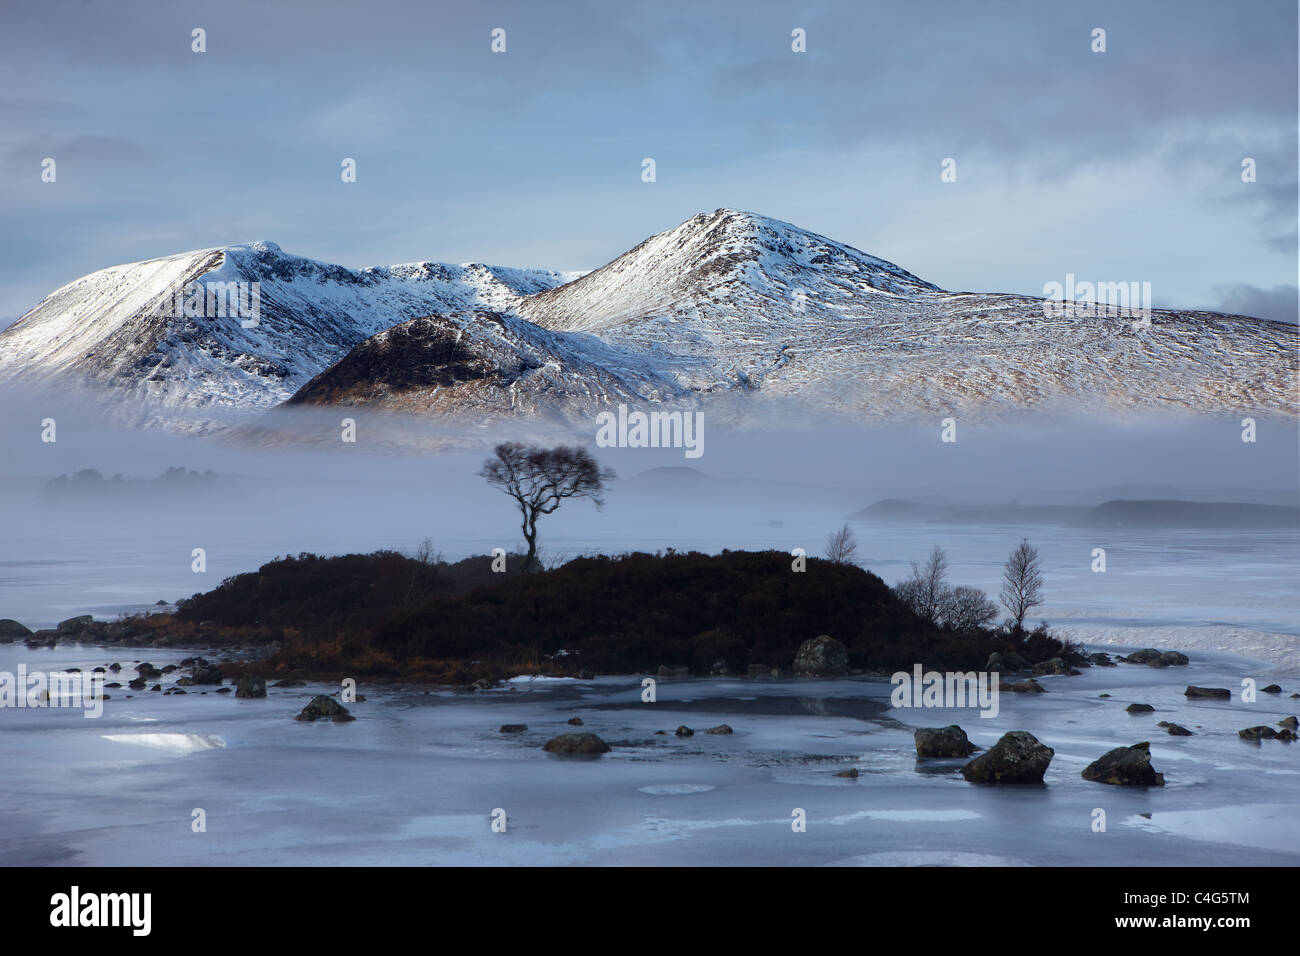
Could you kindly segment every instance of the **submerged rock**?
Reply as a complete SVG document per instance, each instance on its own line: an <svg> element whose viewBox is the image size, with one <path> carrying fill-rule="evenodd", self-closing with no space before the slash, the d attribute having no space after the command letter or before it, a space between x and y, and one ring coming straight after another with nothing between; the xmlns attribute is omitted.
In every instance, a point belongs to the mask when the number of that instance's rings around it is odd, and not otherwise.
<svg viewBox="0 0 1300 956"><path fill-rule="evenodd" d="M568 724L576 726L582 726L584 722L581 717L576 716L571 718L567 722Z"/></svg>
<svg viewBox="0 0 1300 956"><path fill-rule="evenodd" d="M597 735L590 733L566 733L550 739L543 748L546 752L566 754L593 755L607 753L611 749L607 743Z"/></svg>
<svg viewBox="0 0 1300 956"><path fill-rule="evenodd" d="M1143 703L1131 703L1126 709L1127 712L1131 714L1146 713L1154 712L1154 707L1151 705Z"/></svg>
<svg viewBox="0 0 1300 956"><path fill-rule="evenodd" d="M965 757L980 749L971 743L963 729L956 724L941 728L919 728L913 733L917 757Z"/></svg>
<svg viewBox="0 0 1300 956"><path fill-rule="evenodd" d="M306 682L302 680L291 678L286 678L276 682L271 686L278 688L289 688L305 686Z"/></svg>
<svg viewBox="0 0 1300 956"><path fill-rule="evenodd" d="M1014 731L1006 734L990 749L976 757L963 767L961 772L967 781L975 783L1041 783L1055 751L1042 744L1030 733L1023 731Z"/></svg>
<svg viewBox="0 0 1300 956"><path fill-rule="evenodd" d="M793 663L793 672L799 676L842 676L848 672L848 653L844 645L828 635L824 634L804 641L799 648Z"/></svg>
<svg viewBox="0 0 1300 956"><path fill-rule="evenodd" d="M1080 774L1084 779L1109 785L1128 786L1164 786L1164 776L1152 769L1148 741L1130 746L1117 748L1108 752L1085 768Z"/></svg>
<svg viewBox="0 0 1300 956"><path fill-rule="evenodd" d="M1231 691L1223 688L1206 688L1189 685L1184 692L1186 698L1213 699L1231 699Z"/></svg>
<svg viewBox="0 0 1300 956"><path fill-rule="evenodd" d="M499 729L499 733L506 734L525 732L528 728L526 724L503 724Z"/></svg>
<svg viewBox="0 0 1300 956"><path fill-rule="evenodd" d="M1165 728L1170 735L1177 736L1189 736L1194 735L1192 731L1176 723L1165 721L1160 721L1157 726Z"/></svg>
<svg viewBox="0 0 1300 956"><path fill-rule="evenodd" d="M1261 689L1261 693L1278 694L1282 693L1282 688L1276 684L1271 684Z"/></svg>
<svg viewBox="0 0 1300 956"><path fill-rule="evenodd" d="M859 775L859 770L856 768L851 768L846 770L840 771L834 774L835 777L856 779Z"/></svg>
<svg viewBox="0 0 1300 956"><path fill-rule="evenodd" d="M311 701L294 719L302 721L314 721L320 719L331 719L336 722L343 722L355 720L348 710L332 698L326 695L317 695Z"/></svg>

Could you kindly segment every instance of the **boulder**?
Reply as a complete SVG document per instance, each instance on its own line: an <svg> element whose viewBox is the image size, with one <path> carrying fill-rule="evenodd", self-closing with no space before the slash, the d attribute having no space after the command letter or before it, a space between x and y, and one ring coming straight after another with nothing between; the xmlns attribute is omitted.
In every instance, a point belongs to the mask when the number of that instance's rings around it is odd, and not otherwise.
<svg viewBox="0 0 1300 956"><path fill-rule="evenodd" d="M979 749L970 742L964 730L956 724L941 728L918 728L914 734L914 742L918 757L966 757Z"/></svg>
<svg viewBox="0 0 1300 956"><path fill-rule="evenodd" d="M1223 699L1230 700L1232 695L1230 690L1222 688L1206 688L1189 685L1184 692L1186 698L1201 699Z"/></svg>
<svg viewBox="0 0 1300 956"><path fill-rule="evenodd" d="M528 728L526 724L504 724L499 728L499 732L503 734L520 733L526 731Z"/></svg>
<svg viewBox="0 0 1300 956"><path fill-rule="evenodd" d="M1175 736L1192 736L1193 732L1182 726L1176 723L1165 721L1161 721L1156 725L1166 729L1168 734Z"/></svg>
<svg viewBox="0 0 1300 956"><path fill-rule="evenodd" d="M848 670L848 653L844 645L828 635L820 635L803 642L799 648L793 663L793 670L796 675L816 677L845 675Z"/></svg>
<svg viewBox="0 0 1300 956"><path fill-rule="evenodd" d="M1045 693L1045 689L1035 680L1030 678L1025 680L1011 684L1010 689L1016 693L1030 693L1032 694Z"/></svg>
<svg viewBox="0 0 1300 956"><path fill-rule="evenodd" d="M834 774L835 777L856 779L859 775L859 770L856 768L851 768L846 770L840 771Z"/></svg>
<svg viewBox="0 0 1300 956"><path fill-rule="evenodd" d="M1152 666L1169 666L1162 662L1162 652L1154 648L1147 648L1132 653L1126 657L1120 659L1128 663L1141 664Z"/></svg>
<svg viewBox="0 0 1300 956"><path fill-rule="evenodd" d="M1238 731L1239 737L1250 740L1273 739L1278 735L1271 727L1260 725Z"/></svg>
<svg viewBox="0 0 1300 956"><path fill-rule="evenodd" d="M1154 708L1152 705L1141 703L1131 703L1126 709L1127 712L1131 714L1146 713L1154 712Z"/></svg>
<svg viewBox="0 0 1300 956"><path fill-rule="evenodd" d="M1017 653L1013 651L995 652L990 654L984 669L988 672L1021 671L1029 669L1029 663Z"/></svg>
<svg viewBox="0 0 1300 956"><path fill-rule="evenodd" d="M1286 742L1296 741L1297 737L1296 732L1290 729L1283 729L1277 733L1275 739Z"/></svg>
<svg viewBox="0 0 1300 956"><path fill-rule="evenodd" d="M93 615L83 615L63 620L57 624L56 629L60 635L77 634L83 631L94 623Z"/></svg>
<svg viewBox="0 0 1300 956"><path fill-rule="evenodd" d="M311 701L294 719L302 721L314 721L320 719L331 719L336 722L343 722L355 720L348 710L332 698L326 695L317 695Z"/></svg>
<svg viewBox="0 0 1300 956"><path fill-rule="evenodd" d="M276 682L271 686L278 688L289 688L305 686L306 681L292 678L286 678Z"/></svg>
<svg viewBox="0 0 1300 956"><path fill-rule="evenodd" d="M144 662L135 667L137 675L144 678L155 678L163 676L163 672L150 663Z"/></svg>
<svg viewBox="0 0 1300 956"><path fill-rule="evenodd" d="M141 677L136 678L127 683L128 688L135 690L142 690L146 688L147 682L145 678Z"/></svg>
<svg viewBox="0 0 1300 956"><path fill-rule="evenodd" d="M1278 726L1294 731L1297 731L1297 718L1294 716L1289 716L1278 722Z"/></svg>
<svg viewBox="0 0 1300 956"><path fill-rule="evenodd" d="M582 726L584 722L581 717L576 716L571 718L566 722L570 725L577 726Z"/></svg>
<svg viewBox="0 0 1300 956"><path fill-rule="evenodd" d="M1033 665L1032 671L1034 675L1038 676L1049 675L1065 675L1076 674L1079 672L1073 670L1066 661L1059 657L1056 657L1049 660Z"/></svg>
<svg viewBox="0 0 1300 956"><path fill-rule="evenodd" d="M1095 666L1110 667L1117 666L1116 662L1106 653L1099 652L1088 655L1088 661Z"/></svg>
<svg viewBox="0 0 1300 956"><path fill-rule="evenodd" d="M680 725L675 732L676 736L681 737L689 737L694 735L694 731L686 725Z"/></svg>
<svg viewBox="0 0 1300 956"><path fill-rule="evenodd" d="M1271 684L1261 689L1261 693L1278 694L1282 693L1282 688L1276 684Z"/></svg>
<svg viewBox="0 0 1300 956"><path fill-rule="evenodd" d="M576 755L594 755L606 753L611 749L607 743L597 735L590 733L566 733L550 739L543 747L544 751L554 753Z"/></svg>
<svg viewBox="0 0 1300 956"><path fill-rule="evenodd" d="M236 683L235 696L239 698L263 698L267 697L267 691L265 679L261 677L246 676L238 679Z"/></svg>
<svg viewBox="0 0 1300 956"><path fill-rule="evenodd" d="M1183 653L1176 651L1166 651L1161 654L1160 659L1162 666L1186 666L1189 662L1189 658Z"/></svg>
<svg viewBox="0 0 1300 956"><path fill-rule="evenodd" d="M0 643L9 643L15 640L30 636L33 632L28 628L17 621L12 619L0 619Z"/></svg>
<svg viewBox="0 0 1300 956"><path fill-rule="evenodd" d="M1117 748L1108 752L1080 772L1085 780L1119 786L1164 786L1164 777L1152 768L1148 741L1129 746Z"/></svg>
<svg viewBox="0 0 1300 956"><path fill-rule="evenodd" d="M967 781L975 783L1041 783L1054 753L1053 749L1042 744L1030 733L1023 731L1013 731L1006 734L991 748L973 759L963 767L961 772Z"/></svg>
<svg viewBox="0 0 1300 956"><path fill-rule="evenodd" d="M703 731L707 734L716 735L730 735L734 733L733 729L729 725L721 724Z"/></svg>

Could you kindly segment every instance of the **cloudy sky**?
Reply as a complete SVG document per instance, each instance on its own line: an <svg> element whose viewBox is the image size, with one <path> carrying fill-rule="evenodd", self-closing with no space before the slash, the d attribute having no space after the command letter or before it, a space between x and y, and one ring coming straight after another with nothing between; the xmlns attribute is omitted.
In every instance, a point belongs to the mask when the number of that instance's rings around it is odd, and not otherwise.
<svg viewBox="0 0 1300 956"><path fill-rule="evenodd" d="M568 269L591 269L698 212L729 206L773 216L879 255L947 289L1037 293L1051 280L1150 281L1157 306L1210 307L1295 320L1297 255L1297 21L1295 1L1071 3L903 0L899 2L609 2L445 2L226 0L219 4L171 0L3 0L0 16L0 325L6 325L57 286L107 265L233 242L269 238L292 252L356 267L426 259ZM344 156L357 162L356 183L339 178ZM1241 182L1245 157L1256 160L1257 182ZM941 182L941 163L956 159L957 181ZM44 158L56 160L56 182L40 181ZM206 53L191 51L194 28L206 30ZM506 52L492 53L492 30L505 29ZM806 31L806 53L791 51L793 29ZM1092 52L1094 28L1105 29L1106 53ZM656 182L640 179L646 157L656 160Z"/></svg>

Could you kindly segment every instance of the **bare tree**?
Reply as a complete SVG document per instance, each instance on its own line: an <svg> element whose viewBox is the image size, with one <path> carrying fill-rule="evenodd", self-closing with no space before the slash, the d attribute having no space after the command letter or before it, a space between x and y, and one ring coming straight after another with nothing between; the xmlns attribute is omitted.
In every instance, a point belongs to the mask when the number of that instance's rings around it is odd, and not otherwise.
<svg viewBox="0 0 1300 956"><path fill-rule="evenodd" d="M945 589L941 602L940 619L945 626L961 632L974 631L987 626L997 617L998 608L980 589L964 586Z"/></svg>
<svg viewBox="0 0 1300 956"><path fill-rule="evenodd" d="M826 555L829 561L839 564L855 564L858 546L856 536L846 523L841 528L828 537Z"/></svg>
<svg viewBox="0 0 1300 956"><path fill-rule="evenodd" d="M561 446L550 449L514 442L496 445L494 457L486 459L478 475L514 498L520 508L523 534L528 546L524 569L534 569L537 552L537 518L554 512L565 498L587 497L601 508L605 484L617 477L612 470L600 468L586 448Z"/></svg>
<svg viewBox="0 0 1300 956"><path fill-rule="evenodd" d="M912 576L899 584L895 589L898 595L920 616L929 621L937 623L940 618L944 595L948 589L945 581L947 565L946 553L936 544L924 566L912 562Z"/></svg>
<svg viewBox="0 0 1300 956"><path fill-rule="evenodd" d="M1021 543L1010 555L1005 565L1000 596L1001 601L1011 615L1016 631L1023 631L1023 621L1028 612L1034 607L1042 604L1042 587L1044 582L1037 550L1024 538Z"/></svg>

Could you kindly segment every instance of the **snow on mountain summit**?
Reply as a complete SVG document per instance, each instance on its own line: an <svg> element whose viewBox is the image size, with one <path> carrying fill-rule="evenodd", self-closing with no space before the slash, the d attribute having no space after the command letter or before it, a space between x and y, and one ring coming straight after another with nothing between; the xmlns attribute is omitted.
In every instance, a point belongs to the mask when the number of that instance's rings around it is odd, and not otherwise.
<svg viewBox="0 0 1300 956"><path fill-rule="evenodd" d="M426 262L356 270L286 253L274 242L261 240L179 254L100 270L57 289L0 335L0 382L30 375L46 381L67 376L171 407L268 407L281 401L368 336L412 318L438 312L477 308L509 310L523 297L568 281L574 274L470 264L460 265ZM257 321L249 328L244 314L224 308L226 291L250 292L257 288ZM183 299L192 282L217 293L198 316L184 314Z"/></svg>
<svg viewBox="0 0 1300 956"><path fill-rule="evenodd" d="M724 301L741 309L799 309L800 305L881 293L904 296L940 290L894 264L781 221L746 212L723 208L693 217L677 227L651 237L608 264L563 287L531 297L521 308L521 314L545 328L569 331L593 331L657 315L681 314L702 301Z"/></svg>

